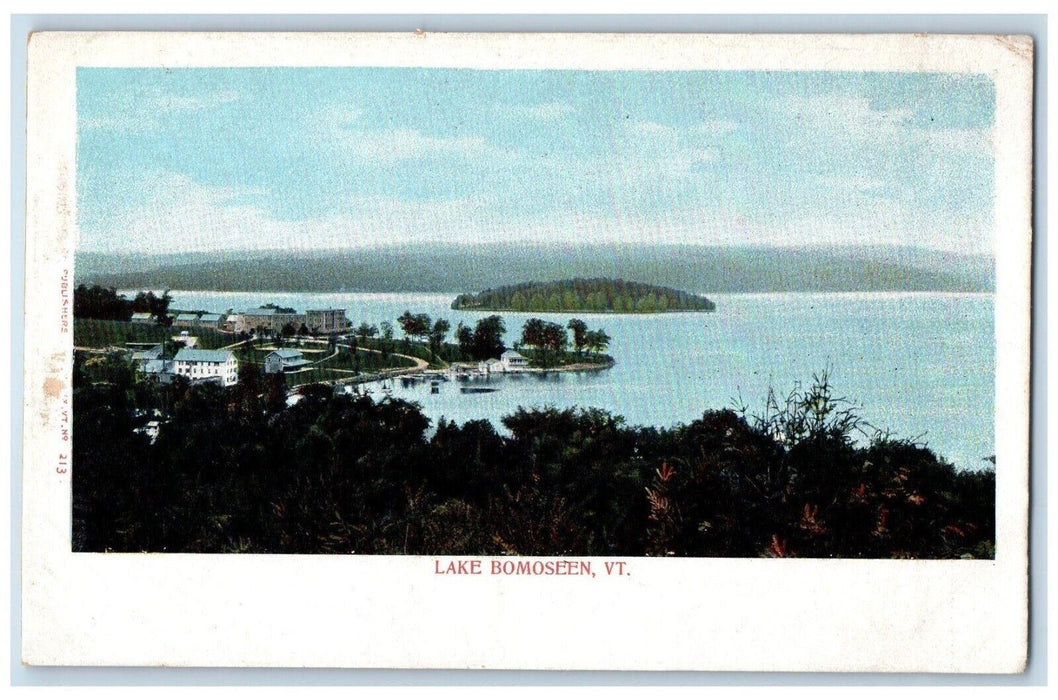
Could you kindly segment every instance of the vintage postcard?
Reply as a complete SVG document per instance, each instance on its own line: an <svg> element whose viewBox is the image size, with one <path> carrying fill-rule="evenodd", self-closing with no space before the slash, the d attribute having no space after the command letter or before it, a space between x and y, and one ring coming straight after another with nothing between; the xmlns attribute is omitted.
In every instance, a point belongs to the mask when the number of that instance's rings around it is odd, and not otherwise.
<svg viewBox="0 0 1058 700"><path fill-rule="evenodd" d="M22 653L26 664L1018 673L1026 660L1033 42L1018 36L39 33L29 43Z"/></svg>

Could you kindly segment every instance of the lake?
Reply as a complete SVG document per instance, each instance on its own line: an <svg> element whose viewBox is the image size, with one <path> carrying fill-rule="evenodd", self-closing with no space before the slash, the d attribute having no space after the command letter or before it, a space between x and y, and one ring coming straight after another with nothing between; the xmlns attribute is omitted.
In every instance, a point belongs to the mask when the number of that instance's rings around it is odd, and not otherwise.
<svg viewBox="0 0 1058 700"><path fill-rule="evenodd" d="M716 312L643 315L504 313L508 346L520 336L522 323L532 315L564 324L573 316L584 319L591 329L602 327L613 338L609 351L617 365L602 372L497 377L490 380L498 391L480 394L461 394L455 381L442 384L436 395L423 383L406 387L394 381L393 396L416 401L433 421L442 416L460 422L485 417L502 429L500 419L520 406L596 406L624 416L629 424L668 426L692 421L708 409L747 405L751 412L761 412L770 386L781 396L827 369L835 392L861 407L859 414L868 422L899 437L917 438L961 468L980 469L991 465L983 459L994 453L994 302L992 294L904 293L707 295L718 304ZM471 326L486 313L450 310L455 294L293 293L245 293L173 291L173 308L223 312L273 303L301 310L331 306L345 309L352 323L393 321L406 310L448 319L454 329L460 320Z"/></svg>

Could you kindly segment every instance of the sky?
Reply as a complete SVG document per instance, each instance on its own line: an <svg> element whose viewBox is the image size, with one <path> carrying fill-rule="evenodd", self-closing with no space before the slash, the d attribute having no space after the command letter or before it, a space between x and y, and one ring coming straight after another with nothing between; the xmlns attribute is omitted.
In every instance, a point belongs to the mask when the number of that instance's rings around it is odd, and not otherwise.
<svg viewBox="0 0 1058 700"><path fill-rule="evenodd" d="M781 246L828 245L910 245L963 253L992 253L994 87L988 76L909 73L559 71L386 68L79 68L77 76L77 215L80 251L164 253L220 250L327 249L425 242L482 244L533 242Z"/></svg>

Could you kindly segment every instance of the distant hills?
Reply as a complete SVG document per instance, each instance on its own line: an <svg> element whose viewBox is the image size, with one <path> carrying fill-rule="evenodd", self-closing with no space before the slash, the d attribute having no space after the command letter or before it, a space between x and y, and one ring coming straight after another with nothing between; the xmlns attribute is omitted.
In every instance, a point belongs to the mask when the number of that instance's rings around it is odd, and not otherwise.
<svg viewBox="0 0 1058 700"><path fill-rule="evenodd" d="M584 278L615 278L703 293L893 291L992 291L994 287L994 262L991 256L945 253L923 248L841 247L725 247L682 245L461 245L423 244L332 251L253 251L157 255L77 253L74 275L78 283L96 283L119 288L236 291L343 291L463 293L504 286L521 281Z"/></svg>
<svg viewBox="0 0 1058 700"><path fill-rule="evenodd" d="M456 297L451 306L455 310L538 312L658 313L682 311L714 311L716 305L705 297L666 287L616 279L576 279L546 282L530 282L485 290L476 294L463 294Z"/></svg>

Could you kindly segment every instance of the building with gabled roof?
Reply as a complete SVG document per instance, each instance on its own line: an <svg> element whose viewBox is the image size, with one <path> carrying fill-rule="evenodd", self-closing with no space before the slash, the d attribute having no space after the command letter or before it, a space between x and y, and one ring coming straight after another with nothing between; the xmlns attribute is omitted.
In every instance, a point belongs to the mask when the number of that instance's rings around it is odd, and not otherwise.
<svg viewBox="0 0 1058 700"><path fill-rule="evenodd" d="M528 368L528 359L516 351L512 350L507 350L501 355L500 359L504 366L505 371L510 372L524 370Z"/></svg>
<svg viewBox="0 0 1058 700"><path fill-rule="evenodd" d="M311 364L308 360L304 359L300 351L294 348L278 348L267 355L264 360L264 372L267 374L273 374L288 371Z"/></svg>
<svg viewBox="0 0 1058 700"><path fill-rule="evenodd" d="M157 360L163 357L163 345L159 344L148 349L136 350L132 351L131 356L132 361L136 364L138 368L142 369L145 363L152 360Z"/></svg>
<svg viewBox="0 0 1058 700"><path fill-rule="evenodd" d="M238 360L230 350L206 350L183 348L176 355L173 360L173 373L188 378L191 382L208 381L218 381L223 387L232 386L238 383Z"/></svg>
<svg viewBox="0 0 1058 700"><path fill-rule="evenodd" d="M174 361L170 359L160 358L146 361L142 366L142 370L148 379L151 379L162 384L167 384L171 383L174 372Z"/></svg>
<svg viewBox="0 0 1058 700"><path fill-rule="evenodd" d="M173 326L180 327L191 327L199 324L199 315L191 313L183 313L176 316L173 322Z"/></svg>

